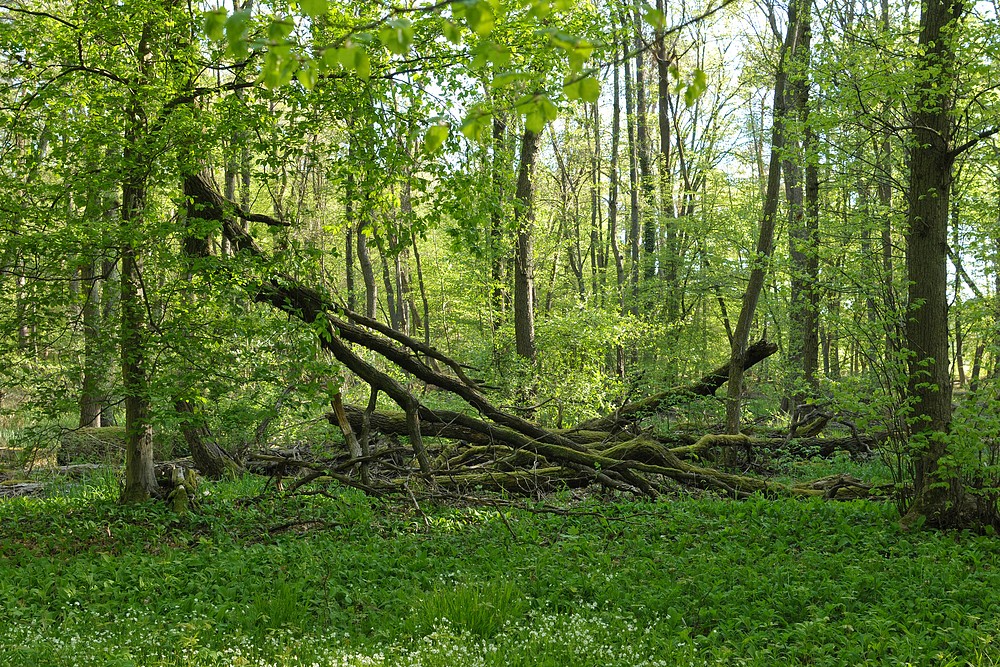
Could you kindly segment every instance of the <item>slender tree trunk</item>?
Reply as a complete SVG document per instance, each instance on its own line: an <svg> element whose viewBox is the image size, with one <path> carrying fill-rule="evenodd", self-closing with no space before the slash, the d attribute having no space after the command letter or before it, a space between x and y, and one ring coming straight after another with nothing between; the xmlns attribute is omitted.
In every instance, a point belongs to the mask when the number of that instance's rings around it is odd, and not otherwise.
<svg viewBox="0 0 1000 667"><path fill-rule="evenodd" d="M122 504L144 501L159 494L154 474L151 425L149 418L150 403L146 365L148 335L141 268L141 253L138 249L146 210L148 157L140 151L145 130L142 103L137 94L129 102L129 123L124 136L121 229L122 234L120 275L121 283L121 343L122 371L126 418L126 451L125 484L119 500ZM151 35L152 25L146 23L136 53L141 80L147 81L152 64Z"/></svg>
<svg viewBox="0 0 1000 667"><path fill-rule="evenodd" d="M515 340L517 353L524 358L534 361L537 354L535 339L534 314L535 302L533 232L534 221L533 208L533 174L540 138L537 133L525 129L522 136L520 162L515 196L516 206L514 216L517 234L514 285Z"/></svg>
<svg viewBox="0 0 1000 667"><path fill-rule="evenodd" d="M665 234L665 246L663 256L663 278L667 292L666 296L667 316L669 321L673 322L677 320L680 313L679 276L681 259L678 244L677 222L674 217L671 175L671 91L672 77L669 72L674 56L668 49L663 28L657 28L655 32L655 47L654 51L657 67L658 99L659 167L660 208ZM666 10L664 0L657 0L656 7L662 14Z"/></svg>
<svg viewBox="0 0 1000 667"><path fill-rule="evenodd" d="M898 313L894 271L892 230L893 190L892 129L887 127L883 130L876 158L877 188L877 196L879 203L880 229L882 256L882 297L884 301L884 311L891 319L885 320L885 359L892 360L901 346L900 335L900 327L892 314ZM888 31L890 27L889 0L881 0L881 21L883 30Z"/></svg>
<svg viewBox="0 0 1000 667"><path fill-rule="evenodd" d="M357 227L354 212L354 203L355 189L353 172L348 172L345 189L345 273L347 296L347 305L349 310L353 311L357 310L357 294L355 274L355 235Z"/></svg>
<svg viewBox="0 0 1000 667"><path fill-rule="evenodd" d="M635 117L636 129L636 150L639 173L639 186L642 196L641 209L642 229L643 275L647 279L656 276L657 224L655 209L654 186L651 173L650 146L647 113L645 62L644 55L646 50L642 34L643 21L640 15L640 6L638 0L634 6L636 101Z"/></svg>
<svg viewBox="0 0 1000 667"><path fill-rule="evenodd" d="M377 308L377 286L373 267L368 248L367 237L363 229L363 222L359 221L356 234L357 246L357 253L360 266L365 287L365 315L370 318L375 319Z"/></svg>
<svg viewBox="0 0 1000 667"><path fill-rule="evenodd" d="M608 226L608 240L615 264L616 293L621 314L626 313L625 302L626 277L623 258L619 242L618 220L619 198L619 156L621 129L621 99L620 70L618 64L619 45L615 37L615 61L613 65L613 98L609 187ZM618 378L625 378L625 348L619 344L614 348L614 371ZM617 30L612 31L617 36Z"/></svg>
<svg viewBox="0 0 1000 667"><path fill-rule="evenodd" d="M80 277L85 296L82 315L84 342L83 376L80 400L80 427L101 427L102 378L106 371L102 364L100 351L101 341L100 301L101 285L95 266L100 266L99 260L87 261L80 269Z"/></svg>
<svg viewBox="0 0 1000 667"><path fill-rule="evenodd" d="M491 175L494 200L491 202L490 223L490 240L489 238L492 304L494 324L498 325L503 322L509 309L509 293L507 287L507 271L508 257L507 246L504 242L504 224L506 192L505 181L505 174L508 170L507 127L504 117L500 113L496 113L493 118L492 129L492 154Z"/></svg>
<svg viewBox="0 0 1000 667"><path fill-rule="evenodd" d="M630 310L634 317L639 315L640 239L640 225L639 182L637 156L638 151L635 136L636 115L635 102L630 64L630 59L626 57L624 67L625 85L627 138L629 157L630 205L630 226L627 234L629 246L631 299Z"/></svg>
<svg viewBox="0 0 1000 667"><path fill-rule="evenodd" d="M411 230L411 236L419 290L421 298L423 313L423 320L424 342L429 348L431 344L429 306L429 301L423 274L421 258L418 247L416 234Z"/></svg>
<svg viewBox="0 0 1000 667"><path fill-rule="evenodd" d="M599 293L599 276L603 274L606 263L601 241L602 231L601 209L600 205L601 193L601 128L599 107L596 103L587 108L592 115L593 143L591 150L591 222L590 239L591 289L592 295L596 298Z"/></svg>
<svg viewBox="0 0 1000 667"><path fill-rule="evenodd" d="M120 320L120 289L121 281L119 268L119 261L115 259L105 259L102 266L103 282L102 288L101 321L104 325L104 330L100 340L100 352L103 365L107 366L102 384L101 416L100 421L102 427L109 427L119 425L115 407L118 398L112 394L113 359L116 342L113 337L110 323Z"/></svg>
<svg viewBox="0 0 1000 667"><path fill-rule="evenodd" d="M621 110L620 71L616 61L613 67L613 98L609 186L608 229L609 244L615 262L617 294L622 314L625 312L625 274L623 258L618 239L619 180L619 155L621 128L620 118ZM616 46L616 55L618 50Z"/></svg>
<svg viewBox="0 0 1000 667"><path fill-rule="evenodd" d="M234 155L230 154L226 159L224 174L224 197L232 201L237 201L237 184L239 176L238 172L239 168ZM232 250L228 239L223 234L220 243L220 254L225 257L232 254ZM234 141L230 144L229 151L232 152L235 148L235 141L236 137L234 137Z"/></svg>
<svg viewBox="0 0 1000 667"><path fill-rule="evenodd" d="M805 298L807 306L804 310L802 321L803 344L802 349L802 366L804 378L814 393L818 392L820 291L819 242L820 190L819 167L815 158L818 153L818 140L812 128L807 125L806 134L806 149L809 156L805 171L805 190L806 254L804 267L806 279L805 283Z"/></svg>

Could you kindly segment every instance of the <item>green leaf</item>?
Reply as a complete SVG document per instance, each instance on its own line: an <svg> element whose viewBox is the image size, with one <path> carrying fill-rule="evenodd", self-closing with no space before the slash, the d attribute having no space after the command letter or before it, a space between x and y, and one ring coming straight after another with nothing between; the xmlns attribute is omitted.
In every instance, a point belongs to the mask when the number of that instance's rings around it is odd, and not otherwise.
<svg viewBox="0 0 1000 667"><path fill-rule="evenodd" d="M463 121L460 129L463 135L469 139L475 141L480 140L486 128L491 125L492 118L491 114L479 107L474 107Z"/></svg>
<svg viewBox="0 0 1000 667"><path fill-rule="evenodd" d="M486 36L493 30L495 23L495 16L492 7L484 0L480 0L464 4L464 17L467 24L472 31L481 36Z"/></svg>
<svg viewBox="0 0 1000 667"><path fill-rule="evenodd" d="M580 99L586 102L591 103L596 102L600 96L600 83L593 77L589 76L574 80L571 80L562 87L567 99L573 100Z"/></svg>
<svg viewBox="0 0 1000 667"><path fill-rule="evenodd" d="M300 7L304 14L310 17L314 17L321 16L327 13L329 9L328 0L299 0Z"/></svg>
<svg viewBox="0 0 1000 667"><path fill-rule="evenodd" d="M250 11L244 10L231 14L225 23L225 31L229 50L236 58L243 58L248 55L247 42L247 30L250 17Z"/></svg>
<svg viewBox="0 0 1000 667"><path fill-rule="evenodd" d="M336 48L326 48L322 54L322 63L328 68L332 68L338 64L342 64L340 50Z"/></svg>
<svg viewBox="0 0 1000 667"><path fill-rule="evenodd" d="M283 18L272 21L268 27L268 39L277 42L285 40L295 27L290 18Z"/></svg>
<svg viewBox="0 0 1000 667"><path fill-rule="evenodd" d="M504 68L510 63L511 57L510 51L507 47L493 42L484 40L473 50L474 56L472 63L472 69L480 69L486 66L488 63L497 68Z"/></svg>
<svg viewBox="0 0 1000 667"><path fill-rule="evenodd" d="M461 29L458 25L451 21L444 19L443 21L442 30L445 37L452 43L457 45L461 44L462 38Z"/></svg>
<svg viewBox="0 0 1000 667"><path fill-rule="evenodd" d="M356 72L359 77L365 80L369 79L371 75L371 66L370 59L366 51L362 48L349 43L344 47L339 49L335 49L334 52L339 61L347 70ZM328 63L332 63L333 57L324 54L324 58Z"/></svg>
<svg viewBox="0 0 1000 667"><path fill-rule="evenodd" d="M438 152L441 148L449 135L450 129L448 125L438 124L428 128L424 136L424 147L426 152L430 154Z"/></svg>
<svg viewBox="0 0 1000 667"><path fill-rule="evenodd" d="M526 129L537 134L543 130L546 122L543 113L539 110L535 110L526 115L525 124Z"/></svg>
<svg viewBox="0 0 1000 667"><path fill-rule="evenodd" d="M527 80L531 76L522 72L504 72L499 74L498 74L491 80L490 85L491 88L496 89L504 88L518 81Z"/></svg>
<svg viewBox="0 0 1000 667"><path fill-rule="evenodd" d="M688 107L692 106L707 88L707 77L702 69L697 69L693 72L691 81L687 86L684 93L685 105Z"/></svg>
<svg viewBox="0 0 1000 667"><path fill-rule="evenodd" d="M390 52L399 55L407 53L413 40L414 32L411 22L407 19L401 18L388 21L381 29L379 33L379 39Z"/></svg>
<svg viewBox="0 0 1000 667"><path fill-rule="evenodd" d="M538 101L540 107L543 114L544 119L548 121L555 120L558 116L558 107L549 99L547 97L541 96Z"/></svg>
<svg viewBox="0 0 1000 667"><path fill-rule="evenodd" d="M295 75L300 84L307 90L311 90L314 88L318 78L318 72L312 63L307 63L296 71Z"/></svg>
<svg viewBox="0 0 1000 667"><path fill-rule="evenodd" d="M580 81L581 93L581 97L585 102L592 103L596 103L600 96L601 90L599 81L593 77L586 77Z"/></svg>
<svg viewBox="0 0 1000 667"><path fill-rule="evenodd" d="M289 83L300 66L299 61L292 55L290 45L274 46L266 52L264 59L260 79L267 88L274 89L281 87Z"/></svg>
<svg viewBox="0 0 1000 667"><path fill-rule="evenodd" d="M586 41L581 40L570 49L567 52L570 66L573 71L579 71L585 63L591 56L593 52L593 45Z"/></svg>
<svg viewBox="0 0 1000 667"><path fill-rule="evenodd" d="M646 7L643 17L644 22L657 30L662 30L666 24L666 20L663 12L651 7Z"/></svg>
<svg viewBox="0 0 1000 667"><path fill-rule="evenodd" d="M223 9L217 9L204 13L204 30L209 39L216 42L222 41L225 36L225 27L227 19L227 12Z"/></svg>
<svg viewBox="0 0 1000 667"><path fill-rule="evenodd" d="M551 4L546 0L540 0L531 3L531 7L529 13L530 16L537 19L544 19L551 13L552 9Z"/></svg>
<svg viewBox="0 0 1000 667"><path fill-rule="evenodd" d="M371 63L368 54L363 50L359 49L357 58L356 59L356 63L355 70L359 77L367 81L371 76Z"/></svg>

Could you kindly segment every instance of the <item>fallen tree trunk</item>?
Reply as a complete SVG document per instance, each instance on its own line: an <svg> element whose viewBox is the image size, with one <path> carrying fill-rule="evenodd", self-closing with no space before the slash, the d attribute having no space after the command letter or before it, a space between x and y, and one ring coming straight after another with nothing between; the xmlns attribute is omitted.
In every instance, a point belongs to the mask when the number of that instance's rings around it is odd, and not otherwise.
<svg viewBox="0 0 1000 667"><path fill-rule="evenodd" d="M610 489L653 497L681 485L711 489L740 498L752 493L822 495L829 490L787 486L704 467L682 459L680 453L646 436L629 437L623 429L669 402L684 396L711 396L728 378L728 363L688 387L671 390L622 407L611 416L585 423L568 431L548 429L495 406L457 363L427 344L354 313L289 276L271 273L270 278L248 288L256 301L270 305L313 326L322 347L376 392L382 392L403 410L399 415L345 407L342 416L331 420L345 431L345 436L373 431L408 439L416 467L401 471L374 451L369 456L329 461L297 461L268 456L276 463L308 470L308 479L334 479L372 493L413 493L413 487L493 488L522 493L573 485L598 484ZM215 214L232 247L267 261L266 254L226 211L236 205L223 200L204 179L189 189L190 196L207 198L201 215ZM363 357L355 348L361 348L428 385L434 385L462 399L476 414L437 410L424 405L394 377L377 367L368 353ZM721 445L748 445L748 437L709 435L686 447L695 449ZM777 346L762 340L752 347L746 369L773 354ZM373 476L379 462L385 469L375 481L363 482L344 472L365 463ZM451 448L424 439L448 439Z"/></svg>
<svg viewBox="0 0 1000 667"><path fill-rule="evenodd" d="M609 415L582 423L577 428L583 430L615 432L626 429L637 421L656 412L664 406L694 397L704 397L711 396L728 380L730 364L727 362L692 384L668 390L623 406ZM779 346L762 339L748 348L743 370L748 369L777 352Z"/></svg>

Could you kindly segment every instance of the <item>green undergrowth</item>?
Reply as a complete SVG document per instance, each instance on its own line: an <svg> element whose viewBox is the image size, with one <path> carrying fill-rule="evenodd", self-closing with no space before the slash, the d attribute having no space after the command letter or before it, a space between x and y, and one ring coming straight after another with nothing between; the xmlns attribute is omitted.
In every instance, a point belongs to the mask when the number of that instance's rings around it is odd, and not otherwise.
<svg viewBox="0 0 1000 667"><path fill-rule="evenodd" d="M179 518L157 504L126 508L116 506L114 476L98 475L83 484L58 488L46 498L0 501L0 665L157 667L395 665L453 666L822 665L1000 665L1000 538L962 533L901 533L891 504L752 499L744 502L694 498L657 502L616 501L575 503L569 516L487 507L391 506L345 490L332 496L274 497L255 479L206 486L193 513Z"/></svg>

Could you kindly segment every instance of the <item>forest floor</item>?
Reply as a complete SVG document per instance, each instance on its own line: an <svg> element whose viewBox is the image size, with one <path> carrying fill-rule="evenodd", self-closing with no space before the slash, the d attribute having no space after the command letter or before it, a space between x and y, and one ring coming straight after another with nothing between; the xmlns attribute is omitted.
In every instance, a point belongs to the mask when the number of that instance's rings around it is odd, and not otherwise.
<svg viewBox="0 0 1000 667"><path fill-rule="evenodd" d="M202 486L194 512L178 517L159 502L137 507L117 507L118 482L111 472L99 472L79 483L50 486L45 497L0 500L0 666L267 667L373 665L475 666L806 665L1000 665L1000 538L963 533L901 532L892 503L752 498L737 502L705 496L648 501L563 495L552 499L566 514L493 506L404 506L373 500L350 490L328 496L280 496L259 477ZM811 463L797 478L858 470L848 461Z"/></svg>

